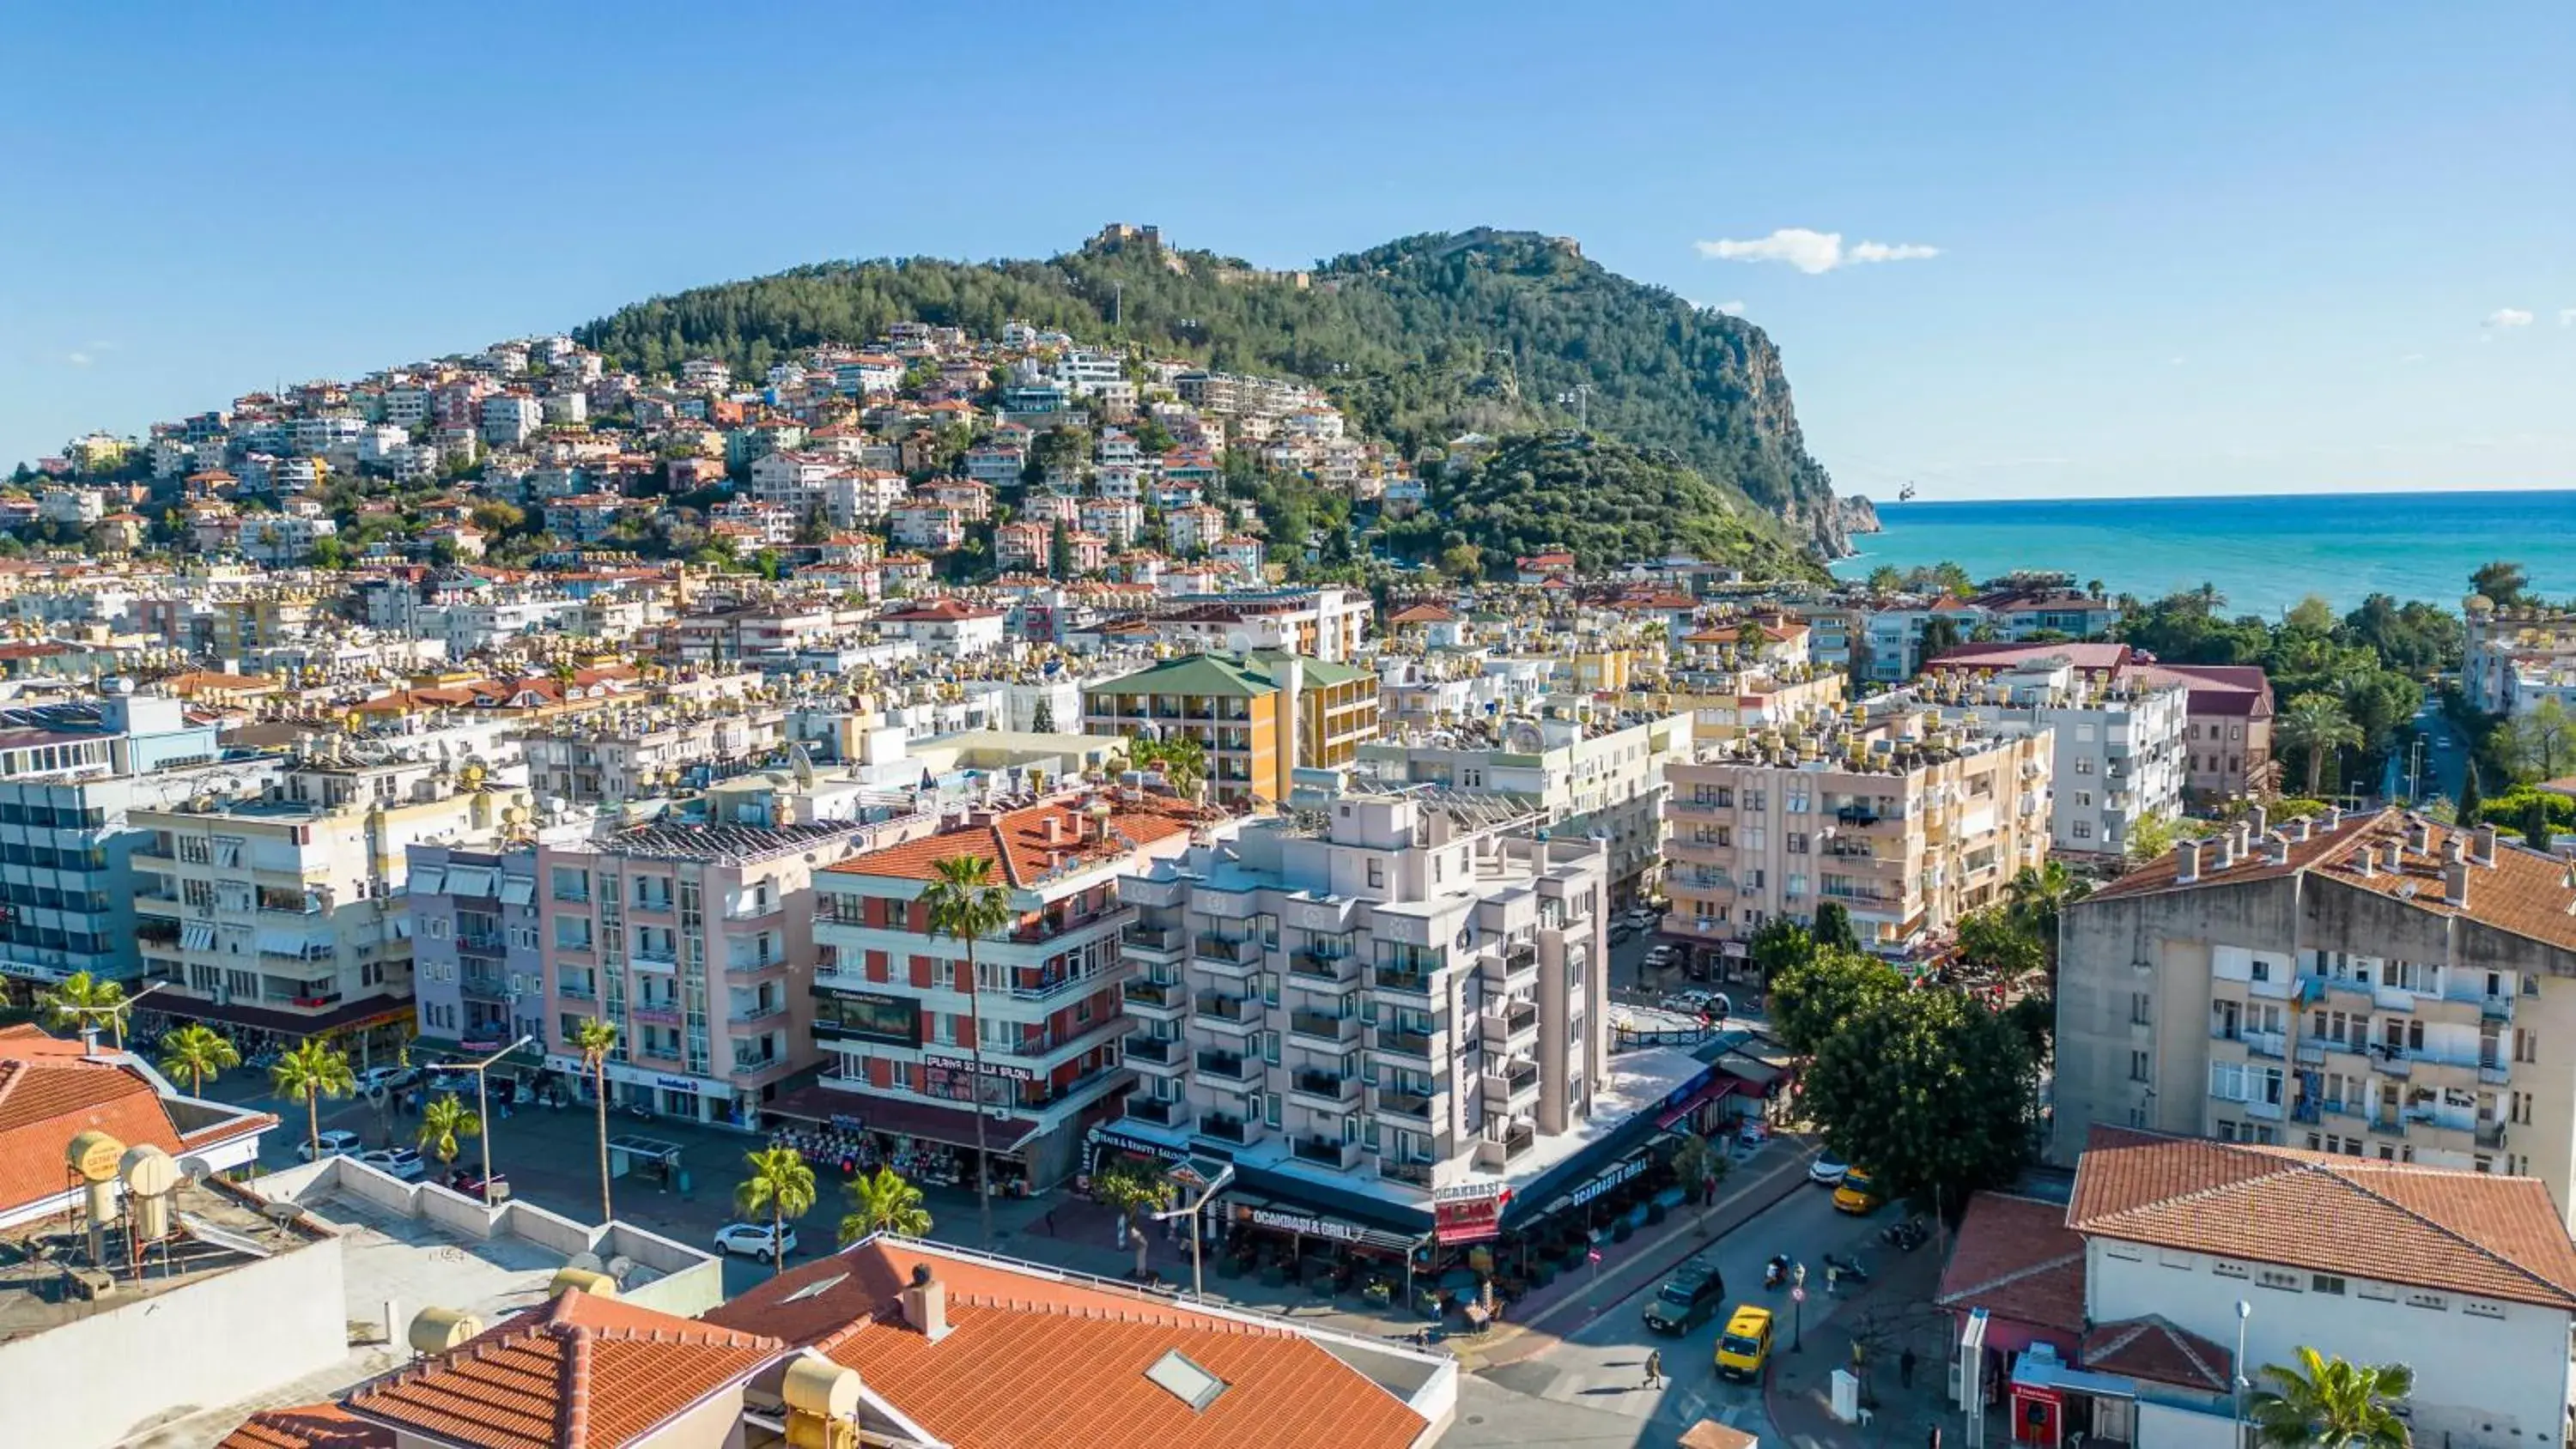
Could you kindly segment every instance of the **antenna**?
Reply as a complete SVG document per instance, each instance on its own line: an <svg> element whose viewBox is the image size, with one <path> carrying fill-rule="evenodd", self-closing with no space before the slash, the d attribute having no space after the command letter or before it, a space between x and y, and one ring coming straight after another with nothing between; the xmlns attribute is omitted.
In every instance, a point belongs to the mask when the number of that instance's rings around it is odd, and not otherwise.
<svg viewBox="0 0 2576 1449"><path fill-rule="evenodd" d="M1578 409L1578 432L1588 434L1588 398L1593 389L1590 383L1578 383L1574 388L1558 395L1559 404L1571 404Z"/></svg>

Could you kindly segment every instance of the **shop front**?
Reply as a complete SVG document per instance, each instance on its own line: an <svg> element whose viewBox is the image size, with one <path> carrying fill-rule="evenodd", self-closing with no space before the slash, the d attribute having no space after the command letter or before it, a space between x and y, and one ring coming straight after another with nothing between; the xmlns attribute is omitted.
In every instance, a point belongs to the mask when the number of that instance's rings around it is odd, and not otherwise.
<svg viewBox="0 0 2576 1449"><path fill-rule="evenodd" d="M951 1107L871 1095L817 1083L784 1092L767 1105L766 1113L780 1120L772 1141L797 1148L809 1161L854 1176L888 1166L913 1183L977 1190L977 1116L969 1105ZM989 1163L995 1196L1026 1196L1032 1189L1032 1159L1043 1134L1036 1120L995 1109L984 1115L982 1158ZM963 1073L947 1068L962 1099L973 1079L969 1061Z"/></svg>
<svg viewBox="0 0 2576 1449"><path fill-rule="evenodd" d="M170 1028L189 1022L206 1024L231 1040L246 1062L284 1052L308 1040L318 1040L348 1056L355 1069L395 1063L412 1037L415 1018L413 1003L386 996L372 996L323 1012L309 1014L192 998L157 990L136 1004L129 1027L128 1046L149 1051Z"/></svg>

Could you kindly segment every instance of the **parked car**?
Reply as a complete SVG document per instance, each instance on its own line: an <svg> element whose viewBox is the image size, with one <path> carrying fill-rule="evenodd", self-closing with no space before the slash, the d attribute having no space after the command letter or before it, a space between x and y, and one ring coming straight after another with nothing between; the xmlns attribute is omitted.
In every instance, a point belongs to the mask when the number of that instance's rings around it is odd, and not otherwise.
<svg viewBox="0 0 2576 1449"><path fill-rule="evenodd" d="M1649 950L1644 957L1644 962L1648 967L1660 969L1671 965L1678 957L1678 951L1672 945L1657 945Z"/></svg>
<svg viewBox="0 0 2576 1449"><path fill-rule="evenodd" d="M467 1196L481 1198L486 1196L486 1183L482 1171L475 1167L459 1167L450 1174L448 1185L452 1190ZM496 1172L490 1177L489 1196L496 1202L508 1196L508 1180L505 1173Z"/></svg>
<svg viewBox="0 0 2576 1449"><path fill-rule="evenodd" d="M300 1159L308 1163L321 1157L358 1155L362 1142L357 1132L345 1129L327 1129L318 1134L318 1140L309 1140L299 1145L297 1151Z"/></svg>
<svg viewBox="0 0 2576 1449"><path fill-rule="evenodd" d="M779 1227L766 1223L733 1222L719 1228L714 1235L714 1245L718 1252L750 1256L765 1261L775 1262L784 1254L793 1254L797 1248L797 1237L793 1226Z"/></svg>
<svg viewBox="0 0 2576 1449"><path fill-rule="evenodd" d="M1652 929L1660 919L1660 912L1641 907L1631 909L1620 918L1621 923L1627 925L1633 930L1642 931Z"/></svg>
<svg viewBox="0 0 2576 1449"><path fill-rule="evenodd" d="M1865 1215L1875 1211L1883 1202L1870 1175L1864 1170L1855 1168L1847 1171L1836 1188L1832 1204L1838 1211L1856 1215Z"/></svg>
<svg viewBox="0 0 2576 1449"><path fill-rule="evenodd" d="M1731 1014L1731 1001L1724 993L1702 988L1687 988L1675 992L1664 998L1663 1004L1667 1009L1694 1014L1704 1014L1721 1019Z"/></svg>
<svg viewBox="0 0 2576 1449"><path fill-rule="evenodd" d="M1808 1173L1811 1183L1839 1188L1849 1170L1848 1165L1830 1154L1823 1154L1812 1160Z"/></svg>
<svg viewBox="0 0 2576 1449"><path fill-rule="evenodd" d="M365 1152L358 1155L357 1161L406 1181L419 1181L426 1176L426 1162L418 1152L409 1148L390 1148Z"/></svg>
<svg viewBox="0 0 2576 1449"><path fill-rule="evenodd" d="M1643 1323L1653 1332L1675 1336L1683 1335L1717 1315L1726 1289L1721 1273L1712 1265L1695 1259L1680 1266L1643 1308Z"/></svg>
<svg viewBox="0 0 2576 1449"><path fill-rule="evenodd" d="M1635 928L1623 921L1611 926L1607 933L1607 939L1610 945L1621 944L1635 936Z"/></svg>

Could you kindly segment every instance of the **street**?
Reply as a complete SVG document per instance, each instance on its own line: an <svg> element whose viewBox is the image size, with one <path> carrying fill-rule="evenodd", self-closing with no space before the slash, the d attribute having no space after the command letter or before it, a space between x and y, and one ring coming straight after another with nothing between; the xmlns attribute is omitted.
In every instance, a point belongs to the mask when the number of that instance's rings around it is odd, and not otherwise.
<svg viewBox="0 0 2576 1449"><path fill-rule="evenodd" d="M2428 799L2436 795L2457 801L2464 786L2466 765L2469 758L2469 741L2441 711L2438 700L2428 700L2411 722L2424 738L2420 761L2421 779L2416 798ZM2397 762L2401 771L2413 772L2420 763L2410 754ZM2419 782L2409 778L2408 785L2418 787Z"/></svg>

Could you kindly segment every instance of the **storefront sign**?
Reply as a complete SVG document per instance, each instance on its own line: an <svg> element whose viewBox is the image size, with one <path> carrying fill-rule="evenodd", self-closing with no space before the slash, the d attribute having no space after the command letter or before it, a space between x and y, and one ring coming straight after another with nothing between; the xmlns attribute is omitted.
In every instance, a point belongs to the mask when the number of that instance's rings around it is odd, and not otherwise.
<svg viewBox="0 0 2576 1449"><path fill-rule="evenodd" d="M980 1066L982 1076L1029 1082L1037 1080L1036 1074L1030 1069L1013 1064L986 1059ZM937 1064L954 1070L971 1071L977 1066L971 1057L953 1057L936 1053L924 1053L925 1062Z"/></svg>
<svg viewBox="0 0 2576 1449"><path fill-rule="evenodd" d="M1499 1236L1501 1216L1511 1197L1510 1189L1480 1185L1445 1189L1434 1195L1434 1238L1441 1244L1456 1244L1488 1240Z"/></svg>
<svg viewBox="0 0 2576 1449"><path fill-rule="evenodd" d="M1571 1193L1568 1198L1569 1205L1579 1207L1642 1175L1647 1168L1647 1158L1640 1156L1617 1163Z"/></svg>
<svg viewBox="0 0 2576 1449"><path fill-rule="evenodd" d="M1103 1126L1094 1126L1089 1133L1089 1140L1096 1146L1101 1146L1175 1162L1184 1160L1190 1155L1185 1148L1172 1146Z"/></svg>
<svg viewBox="0 0 2576 1449"><path fill-rule="evenodd" d="M694 1095L700 1090L700 1083L691 1078L662 1075L655 1077L654 1084L662 1089Z"/></svg>
<svg viewBox="0 0 2576 1449"><path fill-rule="evenodd" d="M1355 1242L1364 1238L1366 1230L1356 1226L1306 1215L1267 1208L1250 1207L1239 1209L1239 1216L1257 1226L1306 1235Z"/></svg>

